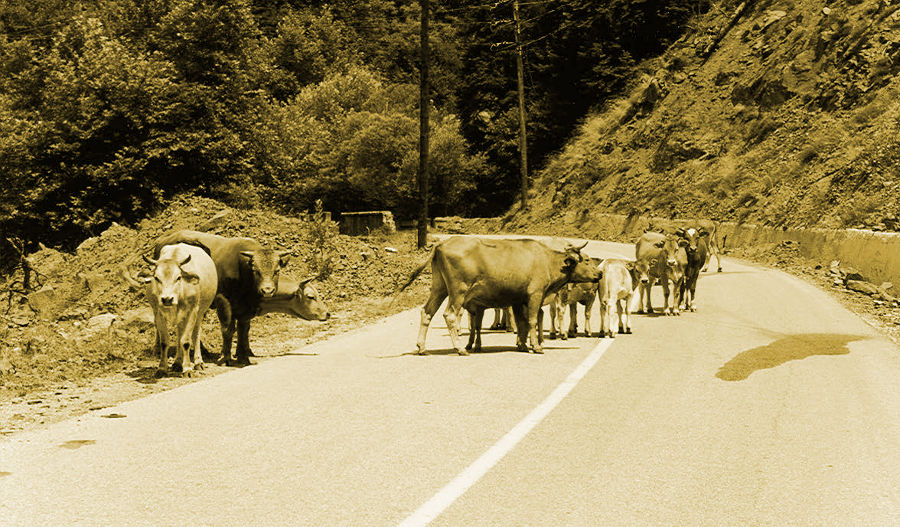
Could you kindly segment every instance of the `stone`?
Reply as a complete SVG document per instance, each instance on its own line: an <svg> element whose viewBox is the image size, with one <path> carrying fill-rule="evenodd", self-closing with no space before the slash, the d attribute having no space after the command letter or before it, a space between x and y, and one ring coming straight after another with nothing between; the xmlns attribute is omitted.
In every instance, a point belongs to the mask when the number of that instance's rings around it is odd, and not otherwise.
<svg viewBox="0 0 900 527"><path fill-rule="evenodd" d="M32 293L27 296L27 301L30 308L38 314L45 314L50 312L55 305L57 296L55 288L48 284L41 289Z"/></svg>
<svg viewBox="0 0 900 527"><path fill-rule="evenodd" d="M9 359L4 357L4 358L0 359L0 375L11 375L16 373L16 367Z"/></svg>
<svg viewBox="0 0 900 527"><path fill-rule="evenodd" d="M862 280L847 280L846 285L847 289L865 294L870 296L879 294L879 291L877 287L870 283Z"/></svg>
<svg viewBox="0 0 900 527"><path fill-rule="evenodd" d="M107 330L111 327L113 323L118 317L117 315L110 313L106 313L92 317L87 321L86 332L88 336L92 336Z"/></svg>
<svg viewBox="0 0 900 527"><path fill-rule="evenodd" d="M200 225L198 230L207 232L211 231L226 224L231 213L231 210L222 210Z"/></svg>
<svg viewBox="0 0 900 527"><path fill-rule="evenodd" d="M121 322L124 326L147 327L152 327L155 323L152 309L148 306L131 309L122 314L121 318Z"/></svg>

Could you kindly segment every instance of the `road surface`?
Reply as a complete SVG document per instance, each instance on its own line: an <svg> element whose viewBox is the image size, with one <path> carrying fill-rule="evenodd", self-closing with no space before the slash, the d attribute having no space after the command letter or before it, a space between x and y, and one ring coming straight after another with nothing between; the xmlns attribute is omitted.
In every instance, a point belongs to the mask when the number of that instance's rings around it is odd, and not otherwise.
<svg viewBox="0 0 900 527"><path fill-rule="evenodd" d="M413 356L419 316L415 309L290 355L30 432L0 439L0 525L244 525L385 526L430 524L435 526L748 525L797 526L900 525L900 354L895 346L820 290L778 271L752 267L725 259L725 272L701 275L697 311L676 317L634 316L634 334L611 339L583 338L546 342L545 356L515 352L513 334L485 332L485 352L466 357L453 355L442 316L436 316L427 343L430 356ZM587 250L596 256L633 255L632 246L595 242Z"/></svg>

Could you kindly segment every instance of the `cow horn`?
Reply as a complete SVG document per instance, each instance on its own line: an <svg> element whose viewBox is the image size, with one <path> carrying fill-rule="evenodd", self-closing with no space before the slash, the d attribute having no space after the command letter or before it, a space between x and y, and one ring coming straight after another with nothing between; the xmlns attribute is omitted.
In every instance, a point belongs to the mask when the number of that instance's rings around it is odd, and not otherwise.
<svg viewBox="0 0 900 527"><path fill-rule="evenodd" d="M682 227L681 227L677 229L675 233L680 236L684 236L686 233L684 228Z"/></svg>
<svg viewBox="0 0 900 527"><path fill-rule="evenodd" d="M185 259L178 263L179 267L183 266L188 263L191 259L191 255L189 254L188 254Z"/></svg>
<svg viewBox="0 0 900 527"><path fill-rule="evenodd" d="M147 261L147 263L152 266L156 266L157 265L157 261L152 259L148 256L146 255L142 255L142 257L146 263Z"/></svg>
<svg viewBox="0 0 900 527"><path fill-rule="evenodd" d="M580 251L586 247L589 242L587 241L585 241L583 245L577 246L573 244L572 244L569 246L577 251Z"/></svg>
<svg viewBox="0 0 900 527"><path fill-rule="evenodd" d="M254 252L252 251L241 251L239 254L244 257L251 259L254 257Z"/></svg>

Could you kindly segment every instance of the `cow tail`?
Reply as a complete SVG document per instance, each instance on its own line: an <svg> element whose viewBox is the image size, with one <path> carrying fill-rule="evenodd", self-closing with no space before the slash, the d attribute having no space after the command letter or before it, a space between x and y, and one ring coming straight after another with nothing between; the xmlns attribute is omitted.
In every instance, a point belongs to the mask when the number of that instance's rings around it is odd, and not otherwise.
<svg viewBox="0 0 900 527"><path fill-rule="evenodd" d="M432 262L437 246L432 249L427 258L411 275L404 285L403 285L395 292L399 293L403 291L411 285L431 262Z"/></svg>

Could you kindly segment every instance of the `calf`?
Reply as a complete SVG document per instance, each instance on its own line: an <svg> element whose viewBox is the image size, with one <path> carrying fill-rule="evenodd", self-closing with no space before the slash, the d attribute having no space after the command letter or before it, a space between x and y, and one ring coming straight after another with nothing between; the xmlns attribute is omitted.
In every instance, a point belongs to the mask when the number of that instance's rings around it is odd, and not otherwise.
<svg viewBox="0 0 900 527"><path fill-rule="evenodd" d="M218 282L215 264L205 251L192 245L178 244L163 247L157 260L144 256L145 260L154 267L152 277L143 279L148 288L148 299L152 308L156 325L160 359L156 376L165 376L168 370L167 356L170 345L177 346L175 360L171 371L181 372L183 376L190 376L193 372L203 369L203 362L200 350L200 327L203 317L215 298ZM169 329L175 329L175 342L169 342ZM193 352L193 363L190 359Z"/></svg>
<svg viewBox="0 0 900 527"><path fill-rule="evenodd" d="M600 337L608 336L612 338L616 335L612 328L613 310L616 310L618 317L618 334L631 334L630 317L630 305L633 294L633 287L635 270L634 262L616 259L606 259L600 266L602 276L598 286L598 295L600 302L600 312L601 318Z"/></svg>
<svg viewBox="0 0 900 527"><path fill-rule="evenodd" d="M585 331L585 336L591 337L591 327L590 323L592 306L597 296L597 283L571 283L562 288L557 294L557 301L550 306L551 322L555 317L556 321L555 327L560 328L561 339L577 336L577 313L579 304L584 305ZM562 332L563 316L566 307L568 307L570 316L570 324L567 332ZM600 267L602 259L590 258L591 264ZM551 339L554 334L551 330Z"/></svg>

